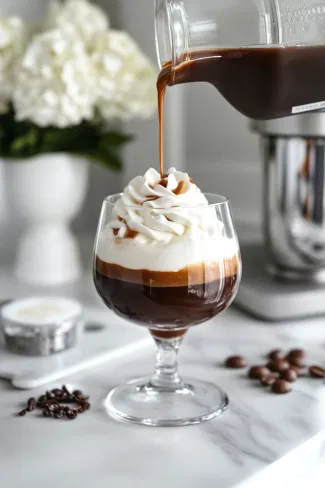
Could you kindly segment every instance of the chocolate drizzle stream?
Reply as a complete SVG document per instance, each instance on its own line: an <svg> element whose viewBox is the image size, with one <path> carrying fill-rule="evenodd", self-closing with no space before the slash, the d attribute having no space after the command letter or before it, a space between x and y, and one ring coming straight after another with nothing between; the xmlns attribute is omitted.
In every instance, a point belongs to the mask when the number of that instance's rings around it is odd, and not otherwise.
<svg viewBox="0 0 325 488"><path fill-rule="evenodd" d="M167 85L171 83L171 73L172 75L171 65L166 65L159 75L157 82L158 100L158 105L159 127L159 147L160 169L160 174L162 179L164 179L164 117L164 104L166 89Z"/></svg>

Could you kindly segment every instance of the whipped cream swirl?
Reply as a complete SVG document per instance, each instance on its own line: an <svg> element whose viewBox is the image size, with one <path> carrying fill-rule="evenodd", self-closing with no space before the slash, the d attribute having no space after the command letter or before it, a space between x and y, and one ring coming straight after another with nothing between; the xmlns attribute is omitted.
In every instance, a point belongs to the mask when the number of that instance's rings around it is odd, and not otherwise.
<svg viewBox="0 0 325 488"><path fill-rule="evenodd" d="M118 238L131 237L143 243L153 241L168 242L179 236L183 236L187 233L203 233L211 236L217 231L221 231L222 224L216 217L215 211L208 206L208 200L187 174L171 168L162 179L156 170L151 168L144 175L134 178L125 189L120 199L116 202L113 212L113 219L109 226Z"/></svg>

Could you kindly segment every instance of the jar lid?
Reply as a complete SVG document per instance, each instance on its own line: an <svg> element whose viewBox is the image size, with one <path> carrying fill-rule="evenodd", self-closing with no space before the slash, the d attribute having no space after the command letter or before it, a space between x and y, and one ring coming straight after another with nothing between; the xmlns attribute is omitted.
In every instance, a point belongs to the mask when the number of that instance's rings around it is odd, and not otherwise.
<svg viewBox="0 0 325 488"><path fill-rule="evenodd" d="M5 341L7 348L16 353L28 355L48 355L65 350L75 345L77 337L77 328L82 319L82 314L83 310L81 305L78 301L57 297L33 297L14 301L2 307L1 314Z"/></svg>

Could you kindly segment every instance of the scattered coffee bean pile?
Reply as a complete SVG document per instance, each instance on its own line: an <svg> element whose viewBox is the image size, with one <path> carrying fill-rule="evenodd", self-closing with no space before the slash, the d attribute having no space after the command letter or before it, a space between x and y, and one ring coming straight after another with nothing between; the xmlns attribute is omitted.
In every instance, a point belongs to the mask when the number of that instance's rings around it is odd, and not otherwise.
<svg viewBox="0 0 325 488"><path fill-rule="evenodd" d="M37 399L35 398L30 398L27 402L27 407L17 414L22 417L36 409L42 410L43 416L48 418L61 419L65 418L66 419L72 420L76 419L78 415L90 409L89 397L79 390L69 391L67 387L64 384L61 389L57 388L48 391Z"/></svg>
<svg viewBox="0 0 325 488"><path fill-rule="evenodd" d="M259 380L262 386L271 387L271 391L276 394L284 394L292 391L292 385L298 378L307 374L306 357L305 350L296 348L291 350L287 354L283 353L280 349L276 349L269 352L266 365L251 366L248 372L248 377L252 379ZM226 367L232 369L240 369L245 368L249 365L247 361L243 356L237 355L228 357L225 362ZM310 376L314 378L325 378L325 368L316 365L312 365L308 369Z"/></svg>

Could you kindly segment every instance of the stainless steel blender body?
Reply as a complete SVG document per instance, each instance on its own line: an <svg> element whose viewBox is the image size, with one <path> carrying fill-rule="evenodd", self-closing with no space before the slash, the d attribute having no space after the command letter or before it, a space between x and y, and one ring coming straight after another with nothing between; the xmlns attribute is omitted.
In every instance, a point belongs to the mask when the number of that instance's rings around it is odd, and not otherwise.
<svg viewBox="0 0 325 488"><path fill-rule="evenodd" d="M267 270L275 276L300 281L325 282L325 112L319 111L292 116L282 119L260 122L253 122L253 129L260 133L264 166L264 190L263 194L264 204L263 215L264 235L267 260Z"/></svg>

